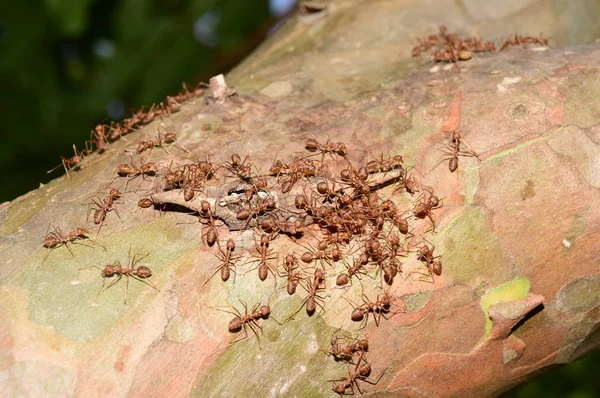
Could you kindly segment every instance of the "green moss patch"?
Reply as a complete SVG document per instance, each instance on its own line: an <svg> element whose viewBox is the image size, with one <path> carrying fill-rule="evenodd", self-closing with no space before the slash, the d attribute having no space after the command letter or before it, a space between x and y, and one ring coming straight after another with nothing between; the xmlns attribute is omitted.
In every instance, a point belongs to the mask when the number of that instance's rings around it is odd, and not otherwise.
<svg viewBox="0 0 600 398"><path fill-rule="evenodd" d="M524 298L529 294L530 288L530 281L527 279L522 277L518 277L510 281L487 291L481 299L481 306L484 312L486 319L485 330L485 334L482 340L485 340L490 334L492 327L492 321L489 315L489 308L492 306L501 302L506 302L518 300Z"/></svg>

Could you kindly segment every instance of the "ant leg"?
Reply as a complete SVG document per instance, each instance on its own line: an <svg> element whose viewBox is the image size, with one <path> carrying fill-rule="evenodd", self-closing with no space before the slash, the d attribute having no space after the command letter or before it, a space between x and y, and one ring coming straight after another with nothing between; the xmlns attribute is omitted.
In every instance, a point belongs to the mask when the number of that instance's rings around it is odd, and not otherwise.
<svg viewBox="0 0 600 398"><path fill-rule="evenodd" d="M151 287L160 293L160 290L155 286L151 280L147 279L140 278L136 276L131 275L131 277Z"/></svg>

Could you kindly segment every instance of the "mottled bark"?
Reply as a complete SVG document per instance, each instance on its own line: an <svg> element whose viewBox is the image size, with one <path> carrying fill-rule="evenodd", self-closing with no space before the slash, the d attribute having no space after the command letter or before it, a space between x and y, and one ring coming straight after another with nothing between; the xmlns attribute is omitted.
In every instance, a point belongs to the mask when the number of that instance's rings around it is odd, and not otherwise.
<svg viewBox="0 0 600 398"><path fill-rule="evenodd" d="M117 203L120 219L111 211L97 237L92 221L86 221L90 199L109 186L123 187L123 179L116 179L115 166L128 161L139 139L155 137L158 124L178 134L176 146L153 150L149 157L167 167L192 152L200 159L228 160L230 153L249 154L259 170L267 171L276 155L287 159L304 150L304 140L313 136L346 142L349 158L356 164L379 156L401 154L419 178L445 200L436 214L437 228L431 238L443 262L443 274L430 284L404 272L389 290L403 300L405 311L360 332L368 337L373 378L386 371L377 385L360 385L373 396L478 396L498 394L555 364L570 362L599 345L600 295L600 147L600 45L556 46L590 39L596 32L570 22L579 8L554 8L544 0L486 10L470 2L332 1L322 11L295 16L226 78L239 95L215 101L199 98L186 103L181 111L159 120L111 145L107 153L87 156L82 167L0 208L0 387L3 395L154 396L333 396L331 379L347 377L347 366L325 355L333 332L357 334L357 323L350 321L351 307L342 297L360 300L361 286L356 282L350 290L328 289L325 314L308 318L304 312L284 325L262 320L261 350L253 337L229 346L234 337L226 328L231 316L210 307L224 305L240 308L239 298L251 304L269 301L275 318L281 319L299 306L302 296L289 297L283 288L273 293L273 276L263 283L240 265L236 279L223 283L218 276L204 284L219 263L214 250L200 243L201 224L184 209L188 206L175 191L156 195L155 201L184 205L177 211L160 212L136 207L151 181L135 180ZM458 67L432 64L428 56L410 57L415 38L434 32L440 22L465 34L476 33L490 39L515 33L548 35L556 39L550 49L530 48L477 56ZM127 304L123 304L125 280L96 296L103 282L95 266L126 261L130 246L135 253L150 253L141 263L154 270L151 279L160 291L130 279ZM50 222L65 230L84 225L92 230L95 244L60 247L49 254L41 242ZM434 170L451 131L458 128L478 157L460 157L457 173L449 173L446 161ZM222 237L235 236L240 255L254 249L252 235L229 223L219 230ZM223 180L200 196L218 202L229 194L231 181ZM585 16L590 26L599 27L596 2L590 2ZM298 250L290 240L281 239L275 246L277 253ZM414 255L405 261L405 271L420 266ZM381 192L391 196L391 186Z"/></svg>

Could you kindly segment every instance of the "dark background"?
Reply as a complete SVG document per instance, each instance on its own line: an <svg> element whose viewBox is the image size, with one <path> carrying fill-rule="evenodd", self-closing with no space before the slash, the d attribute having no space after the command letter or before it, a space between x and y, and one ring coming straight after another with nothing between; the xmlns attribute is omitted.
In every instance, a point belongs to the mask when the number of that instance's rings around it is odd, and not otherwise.
<svg viewBox="0 0 600 398"><path fill-rule="evenodd" d="M11 200L60 175L62 168L49 175L46 171L60 163L60 156L71 157L73 142L81 148L94 125L130 116L130 110L162 101L167 95L179 92L183 81L191 87L220 73L225 73L251 52L282 20L293 6L294 0L52 0L0 1L0 169L3 173L0 202ZM600 397L600 350L570 365L554 370L532 383L508 393L507 397L568 397L575 398Z"/></svg>

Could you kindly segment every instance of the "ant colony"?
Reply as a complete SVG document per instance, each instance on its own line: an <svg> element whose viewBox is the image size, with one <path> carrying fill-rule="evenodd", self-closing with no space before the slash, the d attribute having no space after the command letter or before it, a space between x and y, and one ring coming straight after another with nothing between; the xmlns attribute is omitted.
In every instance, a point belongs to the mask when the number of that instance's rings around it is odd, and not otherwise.
<svg viewBox="0 0 600 398"><path fill-rule="evenodd" d="M392 294L391 287L402 280L432 283L442 274L442 259L426 236L435 232L437 223L434 212L443 206L433 188L420 183L401 155L387 157L382 154L363 163L352 160L353 149L341 142L311 138L304 140L304 152L298 152L289 159L275 159L267 172L261 172L248 155L232 154L222 161L202 160L184 149L184 158L176 162L167 149L175 145L177 135L163 129L154 138L138 141L129 152L131 162L119 164L104 191L92 198L88 210L88 221L97 227L97 236L104 225L122 218L117 207L133 197L140 209L153 209L161 212L185 210L199 221L199 241L216 259L217 266L203 271L206 275L200 290L209 283L272 283L277 288L285 289L289 296L299 295L300 304L289 313L279 315L269 302L247 303L238 297L243 308L216 306L209 307L233 315L226 329L237 336L232 343L254 336L260 349L263 323L272 320L280 324L291 322L304 313L309 317L322 315L328 308L327 299L334 290L341 291L349 325L356 325L359 332L368 327L376 327L404 311L402 299ZM348 365L347 376L332 380L332 391L338 394L362 393L364 384L376 385L386 371L371 379L371 365L367 358L369 344L366 338L342 337L334 335L328 355ZM66 172L80 170L83 157L89 155L94 145L99 153L109 150L109 143L157 117L178 111L181 103L200 94L185 91L148 111L140 110L120 124L96 127L85 149L71 158L61 158ZM136 253L130 248L126 264L119 259L108 265L91 265L100 270L102 285L96 296L125 278L125 304L131 279L159 290L151 280L153 272L148 266L138 264L149 255ZM72 254L71 246L85 241L94 243L87 228L77 227L64 234L60 228L54 227L43 239L43 247L51 252L65 246ZM459 156L477 156L474 152L461 148L461 131L454 131L440 163L449 159L449 172L456 172ZM240 235L249 231L254 242L249 249L240 244ZM156 159L156 153L169 153L169 160ZM137 194L143 185L149 189L141 196ZM404 268L412 256L412 267ZM287 241L286 250L279 250Z"/></svg>

